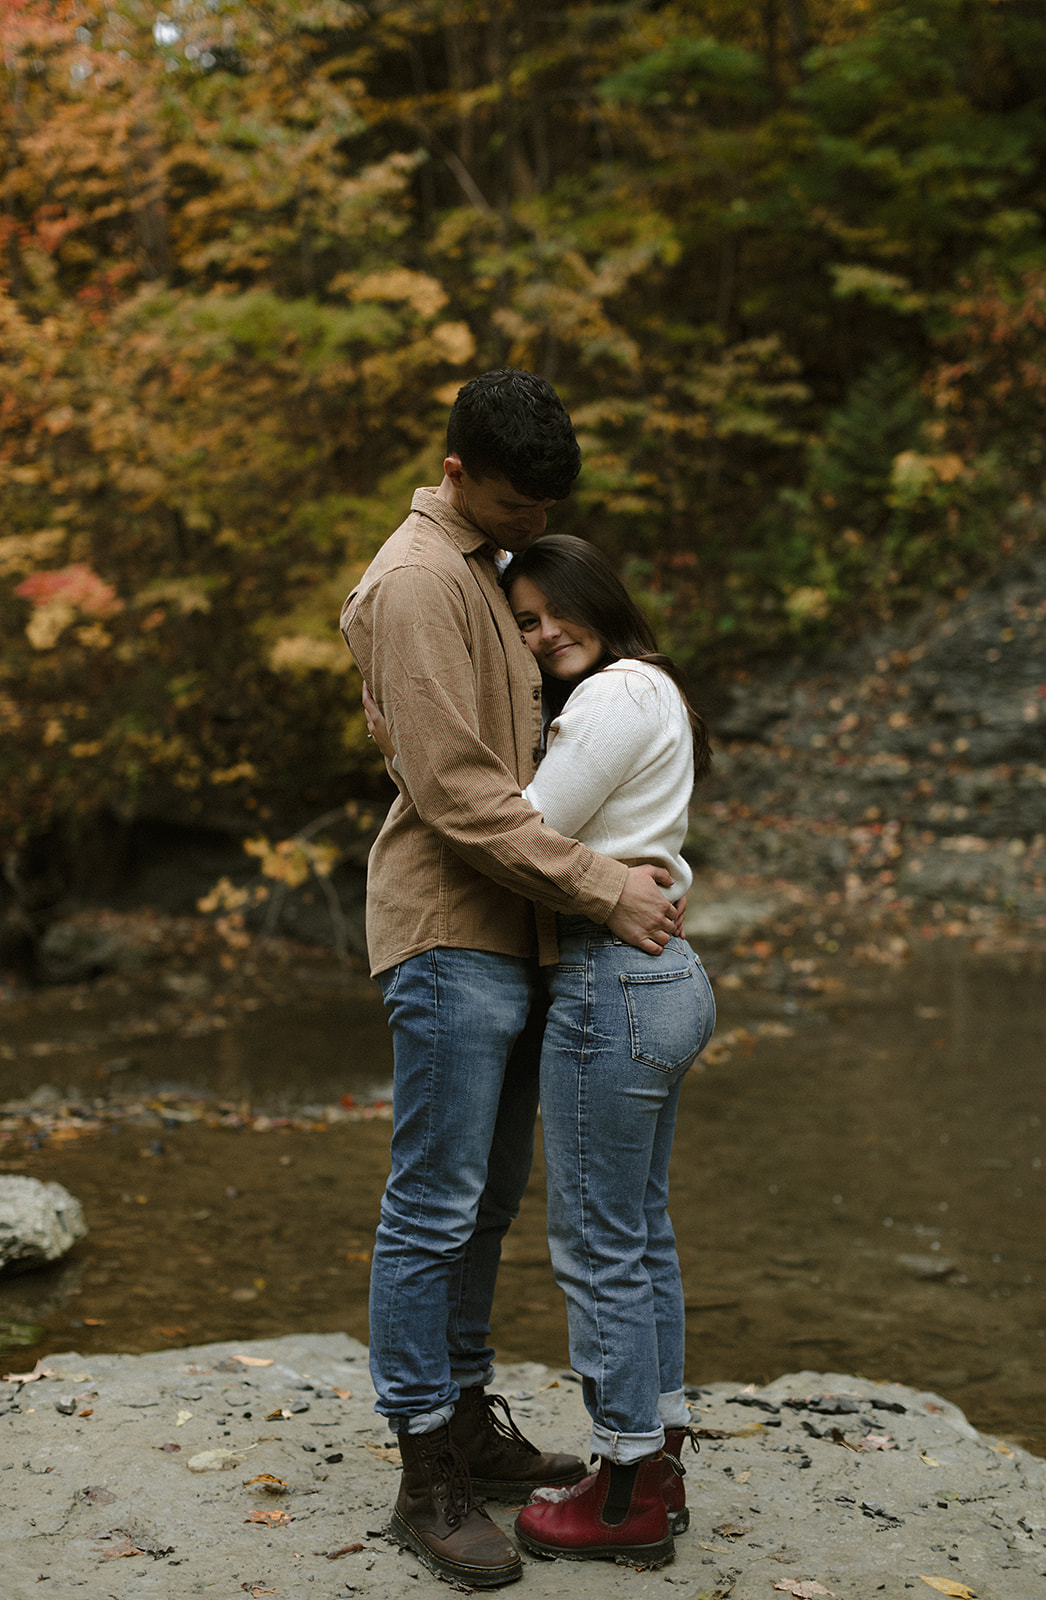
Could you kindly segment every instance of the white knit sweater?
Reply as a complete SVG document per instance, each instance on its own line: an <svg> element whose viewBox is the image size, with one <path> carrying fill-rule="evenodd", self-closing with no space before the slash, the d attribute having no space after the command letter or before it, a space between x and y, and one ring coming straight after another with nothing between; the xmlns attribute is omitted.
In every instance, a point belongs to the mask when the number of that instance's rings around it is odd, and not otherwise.
<svg viewBox="0 0 1046 1600"><path fill-rule="evenodd" d="M682 697L667 673L648 664L627 658L604 668L579 684L549 728L547 753L523 795L551 828L627 865L646 863L665 866L673 876L673 886L664 892L673 900L689 890L693 874L681 854L694 778L692 732Z"/></svg>

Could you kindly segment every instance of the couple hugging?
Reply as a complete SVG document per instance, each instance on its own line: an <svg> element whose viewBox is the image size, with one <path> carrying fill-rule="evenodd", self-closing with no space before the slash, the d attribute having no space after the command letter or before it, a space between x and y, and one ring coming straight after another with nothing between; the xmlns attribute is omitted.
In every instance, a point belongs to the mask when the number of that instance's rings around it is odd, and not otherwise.
<svg viewBox="0 0 1046 1600"><path fill-rule="evenodd" d="M476 1499L527 1500L514 1525L521 1545L537 1555L665 1563L687 1521L679 1455L686 1435L683 1290L667 1205L669 1160L681 1080L712 1034L715 1002L703 967L682 936L682 904L692 876L681 854L692 787L711 760L706 731L644 617L607 563L586 540L544 535L547 508L567 496L581 464L571 421L552 387L531 374L507 368L466 383L450 412L442 483L415 491L409 517L384 545L345 604L341 629L365 680L368 720L399 790L368 861L367 930L371 968L383 992L394 1044L393 1147L373 1256L370 1296L370 1363L380 1411L396 1434L404 1466L391 1531L438 1575L469 1587L499 1587L522 1576L519 1554ZM521 1435L491 1383L490 1315L502 1238L518 1211L529 1173L540 1097L552 1266L567 1303L571 1358L592 1423L593 1472L576 1456L544 1454Z"/></svg>

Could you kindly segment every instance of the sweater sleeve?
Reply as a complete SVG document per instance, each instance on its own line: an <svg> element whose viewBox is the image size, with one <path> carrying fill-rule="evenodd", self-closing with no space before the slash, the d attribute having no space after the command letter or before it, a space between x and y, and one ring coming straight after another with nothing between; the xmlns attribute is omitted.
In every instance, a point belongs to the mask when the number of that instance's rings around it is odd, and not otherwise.
<svg viewBox="0 0 1046 1600"><path fill-rule="evenodd" d="M523 792L526 800L542 814L548 827L576 837L609 797L645 765L659 725L660 709L658 689L644 671L609 668L583 681L572 693L559 716L551 723L547 752L532 781Z"/></svg>

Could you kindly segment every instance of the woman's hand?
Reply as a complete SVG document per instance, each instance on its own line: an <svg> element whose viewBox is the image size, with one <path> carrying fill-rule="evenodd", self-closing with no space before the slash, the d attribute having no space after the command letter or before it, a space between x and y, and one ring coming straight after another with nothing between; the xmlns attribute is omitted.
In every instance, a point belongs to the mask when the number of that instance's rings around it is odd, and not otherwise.
<svg viewBox="0 0 1046 1600"><path fill-rule="evenodd" d="M366 683L363 684L362 702L365 713L369 734L374 740L385 759L390 763L394 761L396 752L389 732L388 725L377 704L373 698Z"/></svg>

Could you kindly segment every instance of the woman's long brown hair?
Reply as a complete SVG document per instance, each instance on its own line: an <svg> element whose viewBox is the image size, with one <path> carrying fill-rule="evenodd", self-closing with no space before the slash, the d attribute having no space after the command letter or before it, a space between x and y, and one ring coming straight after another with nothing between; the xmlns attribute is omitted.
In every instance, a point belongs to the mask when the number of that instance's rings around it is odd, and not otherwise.
<svg viewBox="0 0 1046 1600"><path fill-rule="evenodd" d="M508 595L516 578L525 576L548 598L562 619L579 623L597 636L606 652L600 667L621 659L636 659L661 669L672 679L683 699L693 733L695 778L702 778L710 770L712 755L707 726L690 702L684 675L678 665L660 651L651 625L604 556L591 543L570 535L547 535L513 557L500 579ZM554 713L561 709L573 685L553 679L545 679Z"/></svg>

